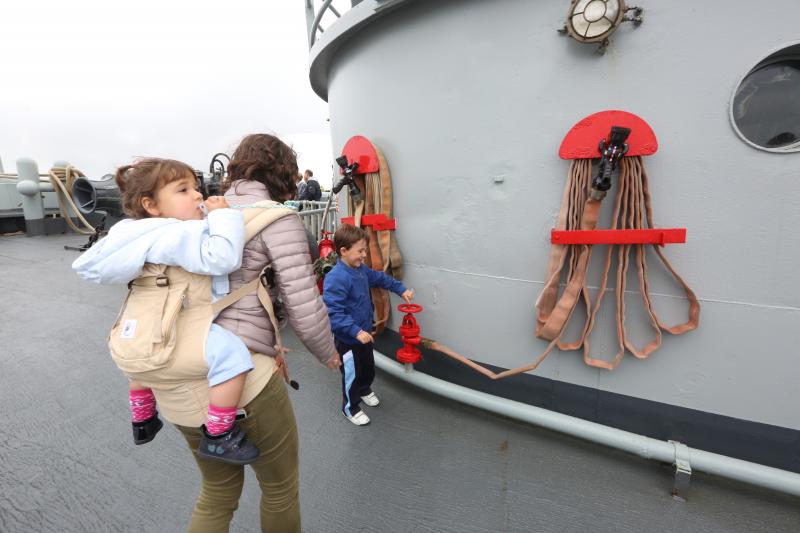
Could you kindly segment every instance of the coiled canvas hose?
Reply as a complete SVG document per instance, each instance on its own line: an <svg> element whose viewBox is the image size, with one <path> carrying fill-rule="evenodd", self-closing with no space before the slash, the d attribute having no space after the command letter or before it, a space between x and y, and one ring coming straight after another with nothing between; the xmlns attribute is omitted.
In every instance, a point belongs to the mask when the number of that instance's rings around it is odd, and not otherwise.
<svg viewBox="0 0 800 533"><path fill-rule="evenodd" d="M700 306L694 293L669 263L658 245L651 245L667 270L683 289L689 304L687 322L673 326L664 325L657 317L650 298L645 244L608 245L601 285L593 303L586 281L586 273L592 251L592 245L570 245L554 244L551 249L543 290L536 302L537 315L536 336L551 341L546 349L530 364L498 373L493 373L436 341L425 339L424 345L459 360L493 379L499 379L536 369L555 347L565 351L583 349L584 362L591 366L612 370L618 366L626 349L639 359L645 358L661 345L663 331L676 335L698 328ZM654 227L652 209L647 177L641 157L623 157L620 166L620 175L610 229L638 229ZM572 160L564 191L556 230L595 230L599 216L601 202L591 197L592 165L590 159ZM611 361L591 356L589 337L606 290L612 255L616 250L617 266L615 291L618 350ZM627 274L631 262L635 263L638 272L639 289L653 334L652 340L639 349L628 336L625 326L625 294ZM579 338L571 343L561 339L562 335L580 299L586 308L587 318ZM568 264L565 288L559 297L559 291L564 268Z"/></svg>
<svg viewBox="0 0 800 533"><path fill-rule="evenodd" d="M375 172L355 175L355 182L361 192L361 199L355 201L348 195L348 204L349 212L354 214L355 225L361 227L361 215L381 213L392 219L393 199L391 178L386 160L380 150L374 146L379 162L379 170ZM380 270L400 281L403 276L403 260L396 242L394 230L385 230L377 231L369 225L366 229L369 236L368 256L367 260L370 267L376 270ZM371 293L375 311L375 333L380 334L385 327L390 314L390 303L388 291L380 288L372 288Z"/></svg>
<svg viewBox="0 0 800 533"><path fill-rule="evenodd" d="M55 167L51 168L48 174L49 179L57 195L61 215L73 231L80 234L87 235L94 235L96 232L95 228L88 222L74 202L70 193L77 177L86 177L81 171L70 165L66 167ZM82 228L78 227L72 220L67 209L67 205L72 208L73 212L84 227Z"/></svg>

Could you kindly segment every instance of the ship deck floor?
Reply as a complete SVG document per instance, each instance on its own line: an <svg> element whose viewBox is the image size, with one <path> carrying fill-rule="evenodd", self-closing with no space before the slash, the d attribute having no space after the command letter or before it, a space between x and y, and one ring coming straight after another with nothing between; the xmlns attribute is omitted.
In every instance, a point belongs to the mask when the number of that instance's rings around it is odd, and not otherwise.
<svg viewBox="0 0 800 533"><path fill-rule="evenodd" d="M339 415L340 377L317 363L291 334L287 334L292 375L301 383L300 391L290 391L299 427L301 454L301 495L303 530L311 532L369 531L382 532L636 532L699 531L704 532L797 531L800 523L800 499L696 472L686 503L670 497L671 470L663 465L467 407L411 387L379 372L374 385L382 404L369 410L373 423L359 429ZM0 366L2 421L0 425L0 532L185 532L198 487L199 476L182 437L169 425L150 445L134 447L130 434L125 380L106 353L105 336L124 295L124 288L91 286L73 275L69 266L77 254L63 249L64 244L81 245L85 238L70 235L29 238L24 236L0 237ZM231 531L258 531L258 489L253 475L248 472L243 495Z"/></svg>

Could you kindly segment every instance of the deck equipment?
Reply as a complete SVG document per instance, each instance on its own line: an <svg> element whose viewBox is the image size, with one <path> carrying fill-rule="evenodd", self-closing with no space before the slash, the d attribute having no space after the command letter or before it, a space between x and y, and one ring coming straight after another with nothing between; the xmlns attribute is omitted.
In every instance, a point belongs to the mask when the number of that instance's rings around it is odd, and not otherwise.
<svg viewBox="0 0 800 533"><path fill-rule="evenodd" d="M382 153L364 136L354 136L345 144L342 154L348 164L340 165L342 174L347 175L347 167L357 164L352 172L353 179L358 195L350 188L348 192L348 210L354 216L342 218L341 222L365 228L369 236L369 242L367 264L375 270L380 270L397 279L403 279L403 260L395 238L396 220L392 218L393 202L392 185L388 165ZM381 333L385 327L390 313L390 304L388 290L372 287L371 291L375 312L375 333Z"/></svg>
<svg viewBox="0 0 800 533"><path fill-rule="evenodd" d="M639 359L644 359L661 345L663 331L679 336L698 327L700 306L694 293L672 267L660 249L666 243L685 242L686 228L655 228L647 178L641 156L655 153L658 144L652 129L638 116L622 111L603 111L580 120L566 136L559 151L561 158L572 159L556 227L551 234L552 247L543 289L536 303L537 314L536 335L551 342L532 364L494 373L435 340L423 339L423 345L462 362L492 379L500 379L536 369L555 347L565 351L582 349L586 365L612 370L620 364L626 349ZM687 322L673 326L664 325L657 317L649 295L645 244L650 244L667 270L683 289L689 304ZM616 295L618 352L609 360L591 355L589 338L606 290L612 254L617 249ZM655 337L641 350L628 338L625 323L625 292L631 250L636 252L634 262L638 270L640 294ZM601 284L593 303L585 280L593 243L609 244ZM611 174L617 166L621 169L610 230L596 230L601 203L611 185ZM585 306L587 318L579 338L571 343L561 338L580 299ZM601 157L597 175L592 180L592 159ZM565 290L559 295L564 268L568 264Z"/></svg>

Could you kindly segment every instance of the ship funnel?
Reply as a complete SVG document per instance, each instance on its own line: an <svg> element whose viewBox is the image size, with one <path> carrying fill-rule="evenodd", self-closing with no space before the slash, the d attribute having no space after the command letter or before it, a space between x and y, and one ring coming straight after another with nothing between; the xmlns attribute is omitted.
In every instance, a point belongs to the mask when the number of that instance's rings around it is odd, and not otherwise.
<svg viewBox="0 0 800 533"><path fill-rule="evenodd" d="M77 178L74 183L72 189L72 196L78 208L82 213L87 215L97 211L101 211L113 216L121 217L123 213L120 198L120 192L111 174L107 174L100 180L90 180L84 177Z"/></svg>

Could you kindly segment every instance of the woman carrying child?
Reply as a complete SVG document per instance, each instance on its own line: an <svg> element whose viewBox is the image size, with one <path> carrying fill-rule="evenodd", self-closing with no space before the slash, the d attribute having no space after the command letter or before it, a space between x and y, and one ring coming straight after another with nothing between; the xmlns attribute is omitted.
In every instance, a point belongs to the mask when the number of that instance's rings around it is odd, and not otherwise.
<svg viewBox="0 0 800 533"><path fill-rule="evenodd" d="M274 286L269 290L273 297L279 296L285 316L297 337L318 360L335 371L341 364L334 344L326 309L319 294L309 252L309 244L303 224L296 215L279 219L245 244L241 269L229 274L230 290L234 291L258 277L268 264L274 275ZM261 457L252 465L262 489L261 510L262 531L289 532L300 531L298 435L293 411L284 382L279 376L255 380L264 389L247 408L249 416L240 423L261 451ZM282 202L292 199L297 191L294 178L297 173L296 153L274 135L252 134L244 138L234 152L228 168L230 186L223 196L230 205L240 207L272 201ZM238 503L244 480L243 467L198 460L203 486L192 516L192 531L226 531ZM254 354L255 369L248 377L249 384L260 359L283 363L281 355L275 348L276 334L269 317L256 295L248 295L222 311L215 322L240 337ZM198 428L179 427L192 448L202 435ZM249 427L257 427L261 434L257 437Z"/></svg>
<svg viewBox="0 0 800 533"><path fill-rule="evenodd" d="M178 161L150 158L119 168L116 177L126 214L130 217L113 226L108 235L75 261L73 267L82 278L98 283L130 283L134 285L146 264L179 267L191 273L222 278L211 284L211 300L219 299L225 293L226 275L240 266L244 239L244 224L241 212L231 209L222 197L212 196L204 203L192 168ZM240 338L219 326L210 324L204 351L208 369L209 399L206 422L202 427L202 438L197 447L197 454L207 459L235 464L247 464L258 458L259 452L235 423L236 411L240 401L247 373L254 368L250 353ZM156 409L156 400L152 389L132 378L128 381L134 444L149 443L162 427ZM129 317L113 335L131 347L135 342L137 325L142 322L138 337L148 336L143 321ZM148 313L158 313L161 309L146 309ZM113 353L116 339L110 339Z"/></svg>
<svg viewBox="0 0 800 533"><path fill-rule="evenodd" d="M251 357L252 370L247 373L238 404L243 419L235 423L248 439L237 439L260 449L260 455L251 463L261 488L261 524L264 531L300 531L297 428L289 398L279 374L285 367L281 352L276 350L274 329L257 296L247 295L224 311L211 329L219 328L245 344ZM318 359L334 369L340 366L323 303L317 293L304 228L298 217L294 215L278 219L247 242L241 262L218 264L222 254L211 251L205 263L216 267L197 272L214 276L212 285L215 296L233 291L259 276L265 266L271 265L275 281L273 292L281 297L288 320L299 338ZM146 383L154 392L163 416L179 429L189 444L202 475L202 487L195 506L189 531L227 531L243 487L244 473L242 465L208 460L198 451L206 440L213 442L202 427L208 398L211 361L179 361L171 367L150 376ZM234 154L229 170L233 183L226 196L226 203L236 206L274 198L283 200L294 193L294 176L297 172L295 153L273 136L249 136ZM142 220L131 221L159 225L149 219L176 215L161 211L158 194L165 186L161 177L156 177L157 186L146 196L162 214L147 213ZM242 215L240 210L227 209L221 199L210 201L211 212L206 223L210 229L223 211ZM242 247L235 239L244 240L242 229L229 228L219 234L231 241L229 248ZM141 269L137 269L104 282L126 282L136 277ZM180 241L174 246L178 251L196 243ZM185 204L198 208L200 201L194 196ZM117 263L122 255L113 253L106 262ZM256 194L241 195L236 192L240 187ZM191 197L189 188L175 192ZM235 269L240 264L244 266L227 276L221 274ZM245 143L252 137L259 139L262 143ZM143 243L131 242L134 249Z"/></svg>

